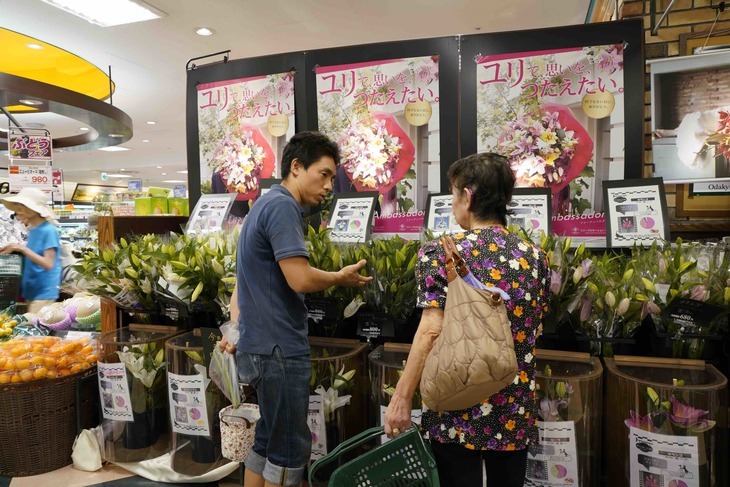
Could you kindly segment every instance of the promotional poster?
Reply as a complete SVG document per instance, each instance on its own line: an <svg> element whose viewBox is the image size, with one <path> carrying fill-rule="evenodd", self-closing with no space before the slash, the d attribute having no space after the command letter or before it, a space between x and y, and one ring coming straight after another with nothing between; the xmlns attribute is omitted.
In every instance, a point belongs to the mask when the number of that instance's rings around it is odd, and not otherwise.
<svg viewBox="0 0 730 487"><path fill-rule="evenodd" d="M334 139L340 146L342 159L335 182L335 192L376 191L380 194L379 217L418 212L424 209L430 186L438 188L440 164L439 125L439 70L438 55L354 64L317 67L316 72L317 103L319 130Z"/></svg>
<svg viewBox="0 0 730 487"><path fill-rule="evenodd" d="M623 97L624 87L623 44L616 44L483 56L477 57L477 143L479 152L496 152L508 157L519 187L550 188L552 195L552 217L573 222L553 229L574 236L597 236L593 230L582 228L580 216L592 216L604 212L600 181L624 178L624 136Z"/></svg>
<svg viewBox="0 0 730 487"><path fill-rule="evenodd" d="M255 199L261 179L276 177L280 174L280 162L284 146L295 131L294 72L207 83L198 85L198 112L201 188L201 194L220 193L237 193L237 200Z"/></svg>

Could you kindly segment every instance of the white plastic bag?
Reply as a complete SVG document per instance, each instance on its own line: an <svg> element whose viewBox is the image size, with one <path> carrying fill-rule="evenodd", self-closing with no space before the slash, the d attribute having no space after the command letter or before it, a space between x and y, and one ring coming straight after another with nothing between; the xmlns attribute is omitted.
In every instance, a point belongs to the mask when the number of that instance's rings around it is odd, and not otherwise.
<svg viewBox="0 0 730 487"><path fill-rule="evenodd" d="M100 448L96 433L93 429L84 429L75 439L72 449L72 459L74 468L80 470L92 472L101 469L102 465Z"/></svg>

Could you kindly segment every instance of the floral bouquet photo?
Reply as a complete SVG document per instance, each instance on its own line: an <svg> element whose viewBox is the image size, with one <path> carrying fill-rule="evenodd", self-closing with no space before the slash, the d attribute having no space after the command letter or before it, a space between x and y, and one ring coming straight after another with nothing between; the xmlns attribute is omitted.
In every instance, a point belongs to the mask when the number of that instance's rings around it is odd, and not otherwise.
<svg viewBox="0 0 730 487"><path fill-rule="evenodd" d="M549 187L554 195L563 189L582 172L592 158L594 145L590 136L583 126L576 120L567 106L553 103L544 103L534 112L520 115L517 119L509 123L507 128L499 138L498 150L508 158L517 180L517 187Z"/></svg>
<svg viewBox="0 0 730 487"><path fill-rule="evenodd" d="M243 199L249 199L255 196L258 190L261 178L270 178L274 170L275 157L271 148L257 127L251 126L242 126L238 132L228 133L218 144L213 154L210 165L214 171L220 174L229 192L236 192L243 195Z"/></svg>
<svg viewBox="0 0 730 487"><path fill-rule="evenodd" d="M339 141L341 149L342 163L347 175L359 191L377 191L381 194L387 193L403 178L410 168L415 158L415 149L408 136L399 125L391 113L372 113L369 119L354 121Z"/></svg>

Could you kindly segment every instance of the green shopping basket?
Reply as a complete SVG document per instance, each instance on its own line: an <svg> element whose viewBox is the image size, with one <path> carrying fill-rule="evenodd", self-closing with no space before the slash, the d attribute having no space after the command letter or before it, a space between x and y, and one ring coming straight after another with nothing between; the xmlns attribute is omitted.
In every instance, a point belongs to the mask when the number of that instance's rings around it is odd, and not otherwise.
<svg viewBox="0 0 730 487"><path fill-rule="evenodd" d="M423 441L416 424L406 432L344 464L336 469L330 477L327 487L439 487L438 471L429 446ZM316 481L316 473L320 468L333 461L337 460L340 456L364 443L385 434L383 427L374 427L338 445L331 453L313 463L309 470L309 485L313 486Z"/></svg>

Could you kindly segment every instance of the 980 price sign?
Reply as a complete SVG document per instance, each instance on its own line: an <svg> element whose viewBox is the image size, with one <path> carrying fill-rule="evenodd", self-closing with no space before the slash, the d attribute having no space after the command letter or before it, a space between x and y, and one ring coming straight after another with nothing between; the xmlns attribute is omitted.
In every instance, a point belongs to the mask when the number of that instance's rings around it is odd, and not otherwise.
<svg viewBox="0 0 730 487"><path fill-rule="evenodd" d="M41 190L48 191L53 190L52 179L52 167L44 165L43 166L35 165L9 165L9 179L11 191L15 192L27 187L33 187Z"/></svg>

